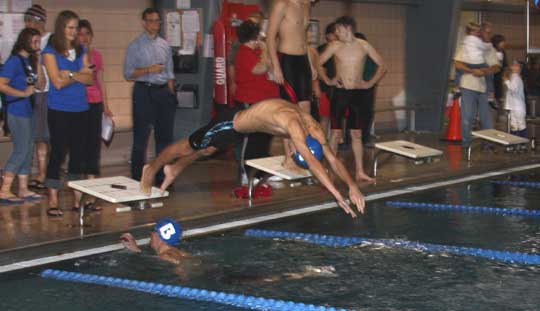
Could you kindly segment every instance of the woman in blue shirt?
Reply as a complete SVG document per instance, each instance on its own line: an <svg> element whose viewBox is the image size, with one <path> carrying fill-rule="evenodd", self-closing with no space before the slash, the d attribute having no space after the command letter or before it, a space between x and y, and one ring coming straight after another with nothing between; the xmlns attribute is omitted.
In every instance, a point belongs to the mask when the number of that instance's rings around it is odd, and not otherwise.
<svg viewBox="0 0 540 311"><path fill-rule="evenodd" d="M62 186L60 179L60 168L67 154L69 154L68 175L68 180L84 179L85 173L84 163L85 155L84 144L88 123L88 116L86 112L89 108L86 96L85 86L93 84L92 71L86 52L79 43L77 33L79 18L74 12L67 10L59 13L55 23L55 30L50 42L43 52L43 60L51 82L48 98L48 122L50 134L51 151L46 174L45 184L49 189L49 216L62 216L63 212L58 207L58 191ZM81 192L75 192L75 199L73 208L78 210L81 196Z"/></svg>
<svg viewBox="0 0 540 311"><path fill-rule="evenodd" d="M33 149L31 96L34 92L34 88L43 89L45 82L41 69L38 64L39 58L41 37L39 31L31 28L24 28L19 35L10 56L4 65L0 74L0 91L6 95L6 101L8 117L8 123L11 133L13 149L4 169L2 185L0 189L0 204L20 204L27 200L42 200L42 196L28 190L28 178L31 171L31 166ZM11 192L11 187L16 175L18 179L18 197Z"/></svg>

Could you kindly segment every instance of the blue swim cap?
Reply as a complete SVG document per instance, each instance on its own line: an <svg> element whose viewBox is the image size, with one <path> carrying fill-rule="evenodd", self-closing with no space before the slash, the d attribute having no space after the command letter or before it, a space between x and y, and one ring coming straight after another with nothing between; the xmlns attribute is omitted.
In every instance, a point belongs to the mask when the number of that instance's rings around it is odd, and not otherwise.
<svg viewBox="0 0 540 311"><path fill-rule="evenodd" d="M170 218L165 218L158 221L155 226L154 230L166 244L173 246L177 246L180 242L182 234L182 229L180 225L174 220Z"/></svg>
<svg viewBox="0 0 540 311"><path fill-rule="evenodd" d="M323 157L323 150L321 144L315 139L310 135L309 134L306 138L306 145L317 160L321 161ZM306 169L308 169L308 165L304 158L303 158L299 152L296 152L293 157L294 161L300 166Z"/></svg>

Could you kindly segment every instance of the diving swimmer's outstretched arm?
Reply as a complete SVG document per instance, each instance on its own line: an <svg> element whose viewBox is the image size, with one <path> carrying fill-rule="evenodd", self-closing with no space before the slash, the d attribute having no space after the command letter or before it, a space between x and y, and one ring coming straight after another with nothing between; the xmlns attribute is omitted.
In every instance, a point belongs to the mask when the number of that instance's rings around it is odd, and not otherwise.
<svg viewBox="0 0 540 311"><path fill-rule="evenodd" d="M309 134L314 138L321 143L323 150L324 156L330 165L333 172L345 183L346 183L349 189L349 197L352 203L357 206L357 208L363 215L365 208L365 200L356 183L349 174L342 161L339 160L328 145L323 130L317 122L309 117L310 118L307 122L309 123Z"/></svg>
<svg viewBox="0 0 540 311"><path fill-rule="evenodd" d="M307 163L310 170L328 190L335 198L341 208L343 209L354 218L356 215L349 205L335 186L321 163L317 160L309 150L305 143L305 139L307 134L301 126L291 124L289 128L289 134L296 149L302 156ZM337 173L340 178L346 182L349 187L349 196L352 203L356 205L359 211L363 214L365 204L363 196L341 162L333 154L330 149L326 144L323 135L322 138L313 136L321 142L322 142L324 154L331 164L333 170Z"/></svg>
<svg viewBox="0 0 540 311"><path fill-rule="evenodd" d="M167 188L182 171L186 167L199 158L205 156L209 156L217 150L214 146L199 150L194 150L189 143L188 139L184 138L167 147L152 161L148 164L144 166L141 179L141 191L148 195L150 194L152 185L153 185L155 175L163 166L165 177L160 189L163 193ZM176 161L170 165L172 161Z"/></svg>

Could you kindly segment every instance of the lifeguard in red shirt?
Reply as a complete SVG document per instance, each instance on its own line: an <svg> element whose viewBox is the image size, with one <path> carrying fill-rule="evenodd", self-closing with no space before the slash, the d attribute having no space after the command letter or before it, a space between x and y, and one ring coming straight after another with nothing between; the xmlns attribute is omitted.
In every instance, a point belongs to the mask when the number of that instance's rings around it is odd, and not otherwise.
<svg viewBox="0 0 540 311"><path fill-rule="evenodd" d="M236 91L234 97L237 106L245 108L254 103L264 100L279 97L279 88L274 82L268 79L268 73L270 69L270 61L265 44L261 39L259 25L247 19L237 29L237 33L238 39L241 44L234 58ZM244 140L243 153L240 160L240 172L242 184L247 184L247 169L244 165L245 160L265 157L269 156L269 150L272 136L265 133L252 133Z"/></svg>
<svg viewBox="0 0 540 311"><path fill-rule="evenodd" d="M237 88L234 99L237 103L248 104L252 104L267 99L279 97L278 85L268 79L268 72L270 69L270 62L265 43L259 38L260 29L258 25L248 20L240 25L237 30L237 35L241 45L238 50L234 59L235 73L235 81Z"/></svg>

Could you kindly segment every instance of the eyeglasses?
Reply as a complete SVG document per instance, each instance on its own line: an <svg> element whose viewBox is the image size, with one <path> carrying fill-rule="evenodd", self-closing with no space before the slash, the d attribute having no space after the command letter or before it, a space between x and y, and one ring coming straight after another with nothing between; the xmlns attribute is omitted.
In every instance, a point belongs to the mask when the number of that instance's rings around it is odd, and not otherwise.
<svg viewBox="0 0 540 311"><path fill-rule="evenodd" d="M161 24L162 20L160 19L145 19L146 22L151 23L157 23Z"/></svg>

